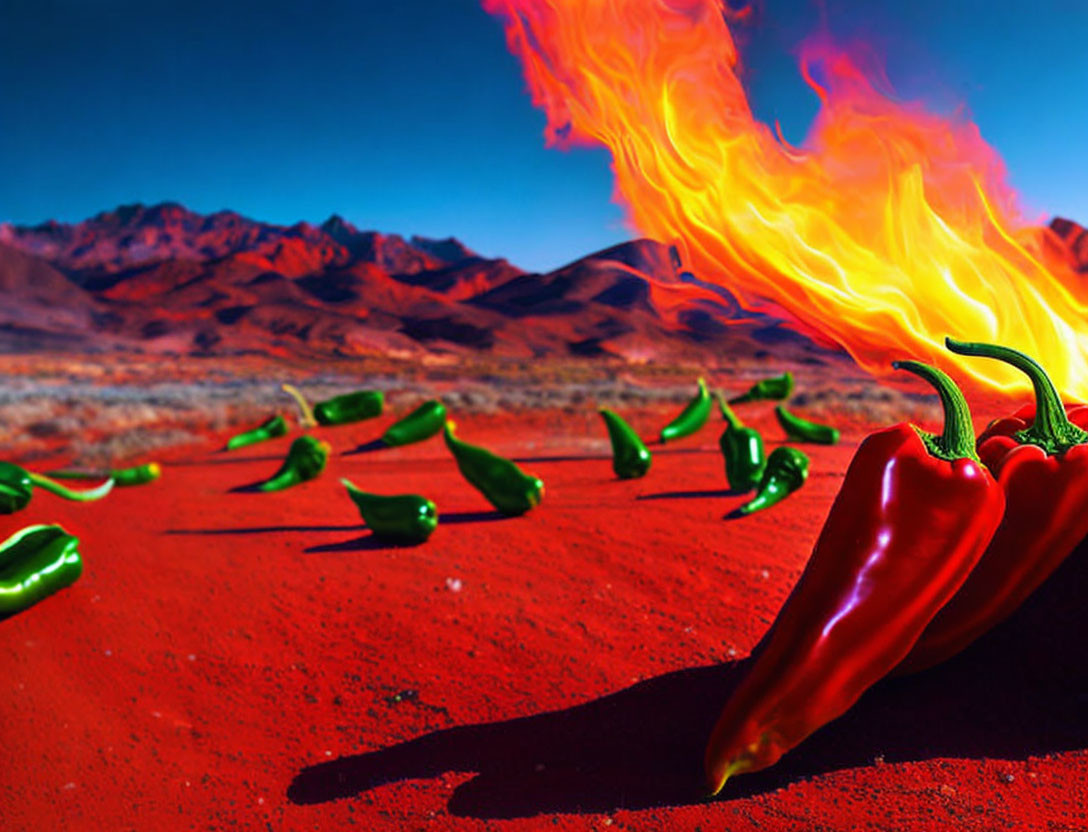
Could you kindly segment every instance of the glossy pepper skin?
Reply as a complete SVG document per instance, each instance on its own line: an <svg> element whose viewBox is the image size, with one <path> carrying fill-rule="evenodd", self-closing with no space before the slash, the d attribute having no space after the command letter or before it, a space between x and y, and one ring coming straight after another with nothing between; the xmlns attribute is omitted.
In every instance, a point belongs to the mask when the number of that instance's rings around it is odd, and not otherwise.
<svg viewBox="0 0 1088 832"><path fill-rule="evenodd" d="M147 484L158 480L161 476L161 467L157 462L153 462L121 469L115 469L110 472L110 477L114 480L116 485L120 487Z"/></svg>
<svg viewBox="0 0 1088 832"><path fill-rule="evenodd" d="M953 382L936 369L914 362L899 362L892 366L918 373L937 387L946 413L942 435L928 435L905 423L869 435L857 450L801 578L784 605L745 678L730 697L712 733L705 756L707 784L714 794L736 773L766 768L820 727L843 713L872 685L903 660L934 615L949 600L971 572L1000 523L1005 501L1003 491L977 458L968 406Z"/></svg>
<svg viewBox="0 0 1088 832"><path fill-rule="evenodd" d="M0 619L20 612L59 590L73 583L82 574L82 562L78 549L79 540L57 525L34 525L22 529L0 544Z"/></svg>
<svg viewBox="0 0 1088 832"><path fill-rule="evenodd" d="M269 479L258 486L258 490L267 492L280 490L315 478L321 474L325 467L331 449L328 443L316 439L312 436L304 435L294 440L280 469Z"/></svg>
<svg viewBox="0 0 1088 832"><path fill-rule="evenodd" d="M289 384L283 384L282 389L296 399L302 413L302 423L310 428L315 425L332 426L346 424L380 416L384 406L384 396L381 391L367 390L340 395L317 403L311 407L301 391Z"/></svg>
<svg viewBox="0 0 1088 832"><path fill-rule="evenodd" d="M103 498L112 490L114 483L112 479L108 479L101 485L96 488L84 491L71 490L43 475L31 472L11 463L0 461L0 514L10 514L25 508L30 501L35 486L69 500L83 502L92 501Z"/></svg>
<svg viewBox="0 0 1088 832"><path fill-rule="evenodd" d="M345 424L381 416L384 404L383 392L367 390L346 394L316 403L313 407L314 416L318 424L328 426Z"/></svg>
<svg viewBox="0 0 1088 832"><path fill-rule="evenodd" d="M285 436L288 432L288 426L282 415L276 414L263 422L255 428L237 435L229 439L226 446L228 450L233 450L275 438Z"/></svg>
<svg viewBox="0 0 1088 832"><path fill-rule="evenodd" d="M609 434L613 455L613 469L617 477L624 479L640 478L650 470L653 456L632 428L619 415L607 408L600 408L599 412L603 419Z"/></svg>
<svg viewBox="0 0 1088 832"><path fill-rule="evenodd" d="M447 446L453 455L462 475L472 485L502 514L513 516L524 514L541 502L545 485L540 479L524 472L513 462L491 452L484 448L466 443L454 436L455 424L447 421L444 432L444 436Z"/></svg>
<svg viewBox="0 0 1088 832"><path fill-rule="evenodd" d="M775 415L781 427L790 439L819 444L834 445L840 440L840 433L836 428L804 419L788 411L784 405L778 404L775 409Z"/></svg>
<svg viewBox="0 0 1088 832"><path fill-rule="evenodd" d="M438 524L438 514L434 502L422 496L409 494L405 495L383 496L362 491L347 479L340 479L368 527L376 538L396 543L418 544L428 540Z"/></svg>
<svg viewBox="0 0 1088 832"><path fill-rule="evenodd" d="M433 399L425 402L386 430L381 439L384 444L391 447L401 446L422 441L440 433L445 425L447 410L441 401Z"/></svg>
<svg viewBox="0 0 1088 832"><path fill-rule="evenodd" d="M726 479L731 489L740 492L747 492L760 485L767 462L763 440L757 431L749 427L745 427L719 392L716 396L721 413L728 425L719 438L719 445L724 459Z"/></svg>
<svg viewBox="0 0 1088 832"><path fill-rule="evenodd" d="M733 405L752 401L773 400L785 400L792 394L794 387L794 379L791 372L786 372L781 375L767 378L760 381L751 386L747 392L729 399L729 404Z"/></svg>
<svg viewBox="0 0 1088 832"><path fill-rule="evenodd" d="M161 478L161 467L157 462L152 462L125 468L113 469L105 472L83 471L65 471L53 472L52 476L59 479L112 479L116 487L123 487L146 484Z"/></svg>
<svg viewBox="0 0 1088 832"><path fill-rule="evenodd" d="M807 479L809 468L809 458L802 452L792 447L782 446L773 451L769 456L760 481L757 487L757 494L753 499L736 509L736 515L744 516L773 506L801 488Z"/></svg>
<svg viewBox="0 0 1088 832"><path fill-rule="evenodd" d="M994 358L1011 364L1030 376L1037 401L990 425L978 438L978 453L1006 494L1006 510L1001 524L982 558L955 596L938 612L897 672L908 673L926 668L950 658L1009 615L1050 576L1088 532L1088 432L1088 406L1064 406L1048 375L1034 360L1017 351L995 345L947 341L949 347L956 353Z"/></svg>
<svg viewBox="0 0 1088 832"><path fill-rule="evenodd" d="M698 391L677 417L662 429L660 435L660 443L664 443L688 436L696 432L706 424L711 411L711 397L703 377L697 380Z"/></svg>

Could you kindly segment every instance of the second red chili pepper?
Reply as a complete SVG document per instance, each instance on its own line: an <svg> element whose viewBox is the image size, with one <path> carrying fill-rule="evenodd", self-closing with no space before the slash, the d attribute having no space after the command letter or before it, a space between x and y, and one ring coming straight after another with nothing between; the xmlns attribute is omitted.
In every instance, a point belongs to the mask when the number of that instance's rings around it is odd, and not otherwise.
<svg viewBox="0 0 1088 832"><path fill-rule="evenodd" d="M924 669L953 656L1010 614L1063 562L1073 549L1088 533L1088 431L1088 406L1064 407L1048 375L1034 360L1020 352L996 345L958 342L948 339L947 345L954 353L998 359L1026 372L1033 384L1036 402L990 425L978 439L978 453L1005 491L1007 505L1001 525L979 563L959 591L935 617L898 670L902 674Z"/></svg>
<svg viewBox="0 0 1088 832"><path fill-rule="evenodd" d="M866 690L901 662L937 611L953 596L979 559L1000 523L1005 503L1003 492L977 458L969 410L961 392L943 372L916 362L897 362L894 366L919 374L938 389L945 414L943 434L933 436L905 423L872 434L859 446L804 572L749 671L726 704L709 741L705 759L707 783L716 794L732 774L766 768L817 729L845 712Z"/></svg>

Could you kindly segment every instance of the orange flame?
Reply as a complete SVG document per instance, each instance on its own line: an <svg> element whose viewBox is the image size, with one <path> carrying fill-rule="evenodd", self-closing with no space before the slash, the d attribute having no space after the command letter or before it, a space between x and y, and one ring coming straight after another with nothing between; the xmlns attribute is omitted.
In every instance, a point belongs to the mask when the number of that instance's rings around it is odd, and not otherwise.
<svg viewBox="0 0 1088 832"><path fill-rule="evenodd" d="M753 116L738 75L739 56L721 4L712 0L484 0L484 8L504 19L509 47L523 62L533 100L548 116L547 138L551 144L601 143L611 149L618 193L639 233L680 246L686 263L702 279L726 285L749 307L767 298L843 346L868 372L886 374L893 358L911 357L933 362L1001 390L1023 389L1022 374L996 362L954 356L943 348L944 335L1013 346L1042 361L1064 394L1088 398L1088 336L1084 328L1088 291L1037 228L1023 220L1000 159L973 124L892 100L847 56L824 45L806 48L801 69L822 104L803 149L789 146Z"/></svg>

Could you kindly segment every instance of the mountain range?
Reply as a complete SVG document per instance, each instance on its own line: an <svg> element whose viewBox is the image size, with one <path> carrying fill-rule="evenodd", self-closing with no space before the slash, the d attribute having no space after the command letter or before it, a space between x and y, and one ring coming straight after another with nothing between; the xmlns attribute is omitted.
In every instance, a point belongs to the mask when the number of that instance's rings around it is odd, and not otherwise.
<svg viewBox="0 0 1088 832"><path fill-rule="evenodd" d="M503 259L482 257L454 238L440 239L361 231L335 214L319 226L301 222L288 227L259 222L226 210L202 216L174 203L122 206L73 225L50 221L36 226L0 225L0 350L121 350L174 354L254 354L312 357L375 355L409 357L432 353L482 352L511 357L614 356L634 361L697 355L714 349L753 354L772 348L803 358L827 351L777 310L745 311L729 291L686 272L674 248L643 238L594 253L547 274L525 272ZM1074 223L1057 219L1052 227L1088 270L1088 235Z"/></svg>

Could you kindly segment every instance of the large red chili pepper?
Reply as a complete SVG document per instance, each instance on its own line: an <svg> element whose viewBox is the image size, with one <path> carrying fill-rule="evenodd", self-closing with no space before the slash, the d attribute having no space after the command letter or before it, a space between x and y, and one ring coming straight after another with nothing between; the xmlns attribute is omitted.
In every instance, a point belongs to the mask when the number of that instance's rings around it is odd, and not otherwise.
<svg viewBox="0 0 1088 832"><path fill-rule="evenodd" d="M1014 611L1053 572L1088 533L1088 432L1088 406L1063 406L1055 387L1045 372L1034 360L1016 350L995 345L949 341L947 347L959 354L989 357L1009 363L1026 373L1032 381L1037 401L990 425L978 439L978 453L1003 488L1007 502L1004 519L978 565L950 602L934 618L897 672L906 673L924 669L953 656Z"/></svg>
<svg viewBox="0 0 1088 832"><path fill-rule="evenodd" d="M939 391L945 416L943 431L938 437L903 423L869 435L857 451L804 572L745 678L729 699L710 738L705 760L709 788L716 794L732 774L766 768L817 729L846 711L870 685L882 678L904 658L933 616L954 594L975 565L1000 522L1004 506L1004 493L977 458L969 409L959 389L942 371L908 360L892 365L921 375Z"/></svg>

